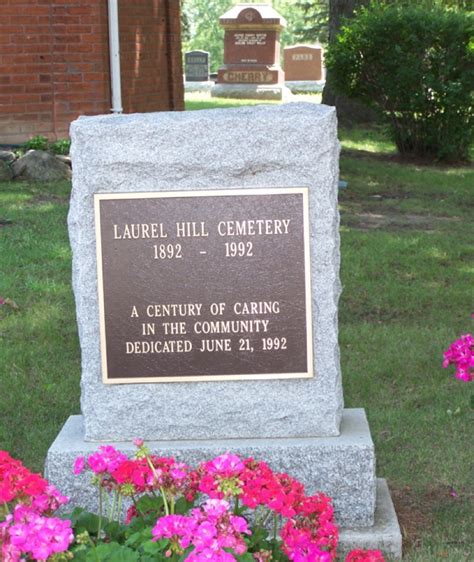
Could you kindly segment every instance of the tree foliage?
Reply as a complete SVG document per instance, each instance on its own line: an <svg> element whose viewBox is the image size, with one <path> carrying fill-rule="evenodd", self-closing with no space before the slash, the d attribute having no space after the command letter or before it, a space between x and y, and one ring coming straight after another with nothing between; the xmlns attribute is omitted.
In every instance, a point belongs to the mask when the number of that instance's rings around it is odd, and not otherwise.
<svg viewBox="0 0 474 562"><path fill-rule="evenodd" d="M219 25L219 17L223 15L233 4L232 0L182 0L182 17L187 23L187 35L183 43L183 52L194 50L202 50L210 52L210 59L211 71L214 72L222 65L223 61L224 29Z"/></svg>
<svg viewBox="0 0 474 562"><path fill-rule="evenodd" d="M471 41L474 31L474 16L463 11L401 4L372 4L367 8L360 10L353 19L347 20L334 42L330 45L326 60L333 86L341 93L375 108L388 124L400 153L445 160L467 159L470 143L473 139L474 46Z"/></svg>
<svg viewBox="0 0 474 562"><path fill-rule="evenodd" d="M182 0L183 52L196 49L208 51L210 55L211 71L215 72L223 63L224 30L219 23L219 18L235 4L239 3L238 0ZM327 35L327 18L328 0L316 0L312 2L307 0L273 0L272 6L287 20L287 26L283 29L280 39L282 47L294 45L303 42L313 43L320 42L325 43Z"/></svg>

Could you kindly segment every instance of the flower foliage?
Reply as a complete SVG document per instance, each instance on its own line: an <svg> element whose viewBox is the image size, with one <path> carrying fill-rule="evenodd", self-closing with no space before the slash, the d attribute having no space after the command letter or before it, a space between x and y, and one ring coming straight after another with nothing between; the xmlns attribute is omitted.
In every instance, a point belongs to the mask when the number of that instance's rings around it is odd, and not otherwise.
<svg viewBox="0 0 474 562"><path fill-rule="evenodd" d="M447 368L450 365L455 365L456 369L455 373L455 377L466 382L471 382L474 378L474 337L469 333L462 336L451 344L444 354L443 367Z"/></svg>
<svg viewBox="0 0 474 562"><path fill-rule="evenodd" d="M94 515L77 507L67 518L59 519L52 516L55 510L68 500L40 476L30 472L5 452L0 452L0 542L2 561L44 560L59 562L73 557L78 562L119 560L123 562L205 562L330 562L336 560L338 536L331 499L321 493L307 495L302 484L287 474L272 471L266 463L228 453L220 455L193 468L173 458L152 455L141 440L136 440L137 454L131 459L110 446L100 446L94 454L76 459L73 470L77 475L88 471L99 493L100 514ZM383 562L381 552L356 550L348 555L346 562ZM122 523L123 500L131 504Z"/></svg>
<svg viewBox="0 0 474 562"><path fill-rule="evenodd" d="M29 559L42 561L56 555L67 551L74 538L70 521L52 517L54 512L68 501L67 497L63 496L51 485L39 475L31 472L19 461L14 459L5 451L0 451L0 557L3 562L16 562L22 560Z"/></svg>

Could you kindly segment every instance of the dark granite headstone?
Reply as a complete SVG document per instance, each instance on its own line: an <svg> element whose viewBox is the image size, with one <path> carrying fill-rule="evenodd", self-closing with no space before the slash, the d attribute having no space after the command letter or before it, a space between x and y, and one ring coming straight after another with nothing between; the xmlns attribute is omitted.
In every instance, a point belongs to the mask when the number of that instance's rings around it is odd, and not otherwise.
<svg viewBox="0 0 474 562"><path fill-rule="evenodd" d="M189 82L201 82L209 80L209 55L208 51L196 50L185 53L185 80Z"/></svg>

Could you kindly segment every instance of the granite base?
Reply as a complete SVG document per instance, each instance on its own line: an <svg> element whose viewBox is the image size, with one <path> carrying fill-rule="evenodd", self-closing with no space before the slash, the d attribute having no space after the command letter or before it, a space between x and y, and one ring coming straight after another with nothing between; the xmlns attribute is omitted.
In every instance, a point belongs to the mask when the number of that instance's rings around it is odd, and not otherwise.
<svg viewBox="0 0 474 562"><path fill-rule="evenodd" d="M185 92L209 92L215 84L215 82L211 80L206 81L201 81L197 82L189 81L185 81L184 84Z"/></svg>
<svg viewBox="0 0 474 562"><path fill-rule="evenodd" d="M297 81L285 81L285 85L293 94L302 93L320 93L323 91L326 81L324 80L299 80Z"/></svg>
<svg viewBox="0 0 474 562"><path fill-rule="evenodd" d="M193 465L227 451L231 451L244 457L250 456L266 461L274 470L287 472L304 483L308 494L320 490L333 498L336 515L339 524L346 526L370 527L373 523L376 491L374 448L365 414L363 409L345 409L342 417L341 434L335 437L254 439L147 441L151 451L162 456L172 456ZM45 471L48 479L63 493L71 497L72 505L82 505L93 511L97 508L95 491L90 485L89 475L74 476L72 472L73 463L77 456L90 454L98 448L98 442L85 442L83 416L76 415L69 418L48 452ZM129 442L107 442L132 457L135 447Z"/></svg>
<svg viewBox="0 0 474 562"><path fill-rule="evenodd" d="M253 84L217 84L211 88L211 97L226 98L249 99L277 100L282 101L288 100L292 95L290 91L286 86L275 84L271 85Z"/></svg>
<svg viewBox="0 0 474 562"><path fill-rule="evenodd" d="M377 479L375 516L373 526L369 527L340 527L338 554L342 561L349 551L358 548L380 550L382 551L387 560L402 560L402 537L395 510L391 498L388 486L385 479Z"/></svg>

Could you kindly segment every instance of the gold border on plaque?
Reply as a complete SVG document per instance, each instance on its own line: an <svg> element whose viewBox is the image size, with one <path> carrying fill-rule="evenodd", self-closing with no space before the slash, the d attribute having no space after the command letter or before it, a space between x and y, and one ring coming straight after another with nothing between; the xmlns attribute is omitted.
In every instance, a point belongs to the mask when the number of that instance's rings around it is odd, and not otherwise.
<svg viewBox="0 0 474 562"><path fill-rule="evenodd" d="M102 380L104 384L162 383L177 382L196 382L256 380L295 379L313 378L314 374L313 361L312 311L309 213L309 187L283 187L281 188L248 188L189 191L144 192L122 193L94 193L97 271L100 331L100 347L102 371ZM100 200L163 198L179 198L240 195L238 196L293 194L301 193L303 197L303 226L304 248L305 288L307 351L307 372L299 373L236 374L226 375L180 376L122 378L108 378L104 297L102 247L100 213Z"/></svg>

